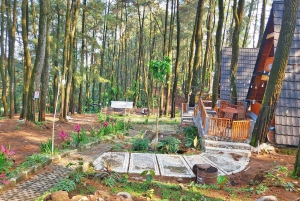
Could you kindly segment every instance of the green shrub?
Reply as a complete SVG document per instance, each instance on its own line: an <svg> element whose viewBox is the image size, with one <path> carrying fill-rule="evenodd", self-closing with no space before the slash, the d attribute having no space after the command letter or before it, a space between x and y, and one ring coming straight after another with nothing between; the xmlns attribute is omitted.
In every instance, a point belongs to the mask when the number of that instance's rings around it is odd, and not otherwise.
<svg viewBox="0 0 300 201"><path fill-rule="evenodd" d="M52 152L52 141L50 138L48 141L44 143L42 141L40 144L40 148L42 153L47 154L51 154Z"/></svg>
<svg viewBox="0 0 300 201"><path fill-rule="evenodd" d="M132 144L132 149L135 151L144 151L148 149L150 141L147 139L141 138L137 138L139 139L135 139Z"/></svg>
<svg viewBox="0 0 300 201"><path fill-rule="evenodd" d="M177 152L179 149L180 140L177 139L177 138L170 136L169 135L166 139L162 139L158 144L158 148L160 148L163 153L177 153Z"/></svg>
<svg viewBox="0 0 300 201"><path fill-rule="evenodd" d="M62 180L55 185L51 190L51 192L53 192L60 191L60 190L69 192L75 189L76 187L76 185L74 181L69 179L64 179Z"/></svg>
<svg viewBox="0 0 300 201"><path fill-rule="evenodd" d="M184 142L185 140L185 145L188 147L192 147L194 145L194 141L197 136L197 127L193 126L186 126L188 127L184 127L183 132L185 136Z"/></svg>

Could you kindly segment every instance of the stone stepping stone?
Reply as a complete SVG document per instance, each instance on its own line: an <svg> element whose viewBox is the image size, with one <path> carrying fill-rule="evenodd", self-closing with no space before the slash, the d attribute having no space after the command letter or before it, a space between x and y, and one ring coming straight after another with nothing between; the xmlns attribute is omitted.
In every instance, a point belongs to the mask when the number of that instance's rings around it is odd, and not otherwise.
<svg viewBox="0 0 300 201"><path fill-rule="evenodd" d="M160 171L162 176L178 177L191 178L195 177L191 169L187 163L182 156L177 155L157 154L156 155L158 162Z"/></svg>
<svg viewBox="0 0 300 201"><path fill-rule="evenodd" d="M127 173L127 171L129 163L129 153L127 152L108 152L104 153L99 157L95 160L93 164L96 170L103 170L107 167L111 168L113 171L121 173Z"/></svg>
<svg viewBox="0 0 300 201"><path fill-rule="evenodd" d="M137 153L131 153L130 158L129 173L137 173L139 174L146 170L153 170L155 173L155 175L160 175L157 161L155 155L155 154Z"/></svg>
<svg viewBox="0 0 300 201"><path fill-rule="evenodd" d="M219 167L214 166L214 164L212 164L210 160L208 160L200 154L201 155L195 155L183 156L190 168L192 169L195 164L210 164L210 165L215 167L218 168L218 176L219 175L225 175L225 174L221 169L220 171Z"/></svg>
<svg viewBox="0 0 300 201"><path fill-rule="evenodd" d="M206 153L203 153L202 156L206 158L206 160L210 161L211 164L216 167L227 175L242 171L247 165L249 163L249 159L248 157L244 157L246 156L245 153L239 154L235 152L227 152L219 151L219 153L215 154L210 152Z"/></svg>

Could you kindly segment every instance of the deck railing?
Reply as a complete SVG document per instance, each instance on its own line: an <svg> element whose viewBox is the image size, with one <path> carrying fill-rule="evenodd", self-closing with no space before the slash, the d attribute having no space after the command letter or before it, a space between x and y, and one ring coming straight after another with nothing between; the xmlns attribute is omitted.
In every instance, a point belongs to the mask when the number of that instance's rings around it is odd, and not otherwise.
<svg viewBox="0 0 300 201"><path fill-rule="evenodd" d="M249 138L250 132L250 122L249 120L235 121L231 122L231 119L227 118L215 118L211 117L209 122L208 135L222 137L230 138L233 140L245 140Z"/></svg>
<svg viewBox="0 0 300 201"><path fill-rule="evenodd" d="M244 140L248 139L248 138L250 134L250 121L248 120L244 120L240 121L233 121L232 126L232 128L231 139L236 140Z"/></svg>
<svg viewBox="0 0 300 201"><path fill-rule="evenodd" d="M230 135L230 131L231 119L227 118L217 118L211 117L209 122L208 135L214 136L225 137L229 137Z"/></svg>

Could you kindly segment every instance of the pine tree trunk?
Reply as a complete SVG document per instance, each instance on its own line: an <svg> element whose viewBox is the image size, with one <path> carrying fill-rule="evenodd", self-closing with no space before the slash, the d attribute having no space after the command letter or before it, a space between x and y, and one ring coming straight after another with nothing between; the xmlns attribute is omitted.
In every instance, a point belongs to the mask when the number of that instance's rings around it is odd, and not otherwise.
<svg viewBox="0 0 300 201"><path fill-rule="evenodd" d="M201 54L202 36L202 20L204 12L204 8L205 0L199 0L198 2L197 13L198 11L197 18L197 27L195 37L196 47L194 61L193 68L192 87L196 87L198 84L197 80L198 78L198 74L201 61ZM194 88L190 97L190 105L193 107L195 105L195 101L196 89Z"/></svg>
<svg viewBox="0 0 300 201"><path fill-rule="evenodd" d="M176 95L177 91L178 77L179 68L180 64L179 65L180 47L180 23L179 6L179 0L176 0L177 10L176 18L177 30L177 38L176 55L175 70L174 75L174 79L172 91L172 96L171 113L171 118L175 118L176 106Z"/></svg>
<svg viewBox="0 0 300 201"><path fill-rule="evenodd" d="M232 39L232 54L231 63L230 82L230 95L231 103L236 104L237 100L237 91L236 80L238 65L239 45L240 31L242 23L244 12L244 10L245 0L239 0L238 5L237 4L237 0L234 0L233 12L235 21L235 25L233 34Z"/></svg>
<svg viewBox="0 0 300 201"><path fill-rule="evenodd" d="M50 3L49 0L45 0L40 2L40 7L39 28L39 33L37 50L36 57L34 65L30 82L28 97L27 111L26 116L26 121L29 121L35 123L35 101L34 96L35 92L39 92L40 90L41 76L44 64L45 53L46 45L46 40L47 18L47 12L48 4Z"/></svg>
<svg viewBox="0 0 300 201"><path fill-rule="evenodd" d="M4 64L5 53L4 48L4 21L5 23L4 16L6 4L5 6L5 0L2 0L1 5L1 28L0 43L1 49L0 62L0 71L2 83L2 93L1 98L3 105L4 111L3 116L6 117L8 116L8 110L7 93L7 87L6 72L7 70Z"/></svg>
<svg viewBox="0 0 300 201"><path fill-rule="evenodd" d="M213 10L215 6L214 0L210 0L209 5L210 5L207 18L207 24L206 29L207 27L206 47L205 52L203 65L202 72L202 78L201 85L200 96L202 96L205 85L206 76L206 72L210 72L208 71L209 67L209 55L211 55L211 40L213 32L212 26L213 18L214 15Z"/></svg>
<svg viewBox="0 0 300 201"><path fill-rule="evenodd" d="M15 86L15 66L14 62L15 60L14 56L15 50L15 39L16 29L17 17L17 13L16 9L17 5L16 6L17 1L15 0L13 2L12 15L12 17L10 9L11 9L10 4L8 6L8 12L9 20L8 18L9 40L9 46L8 65L8 72L10 80L9 85L9 91L10 107L9 118L13 119L15 112L15 95L16 91Z"/></svg>
<svg viewBox="0 0 300 201"><path fill-rule="evenodd" d="M289 57L291 45L294 37L297 16L300 0L286 0L284 3L284 8L282 21L279 39L275 54L272 68L262 103L262 106L255 123L251 141L251 146L257 146L258 141L261 143L265 142L266 136L269 130L269 126L274 116L275 109L276 109L282 88L282 84L284 80L285 72L287 64Z"/></svg>
<svg viewBox="0 0 300 201"><path fill-rule="evenodd" d="M46 39L46 49L44 63L44 67L42 71L41 82L40 104L39 111L39 115L38 120L39 122L47 120L46 119L46 107L47 99L49 84L49 79L50 59L50 46L51 40L50 36L51 18L50 14L48 14L47 17ZM50 11L50 3L46 6L48 6L47 10Z"/></svg>
<svg viewBox="0 0 300 201"><path fill-rule="evenodd" d="M257 48L259 48L263 37L265 26L265 22L266 8L267 0L263 0L262 10L261 13L260 26L259 37L257 45Z"/></svg>
<svg viewBox="0 0 300 201"><path fill-rule="evenodd" d="M249 31L251 22L252 15L253 9L255 2L255 0L251 0L250 4L249 11L246 22L246 28L244 37L243 42L243 43L242 47L246 47L247 46L248 38Z"/></svg>
<svg viewBox="0 0 300 201"><path fill-rule="evenodd" d="M84 8L83 6L82 17L82 28L81 32L82 34L82 41L80 63L80 73L82 77L85 75L83 75L84 71L84 60L85 42L85 35L84 37L85 31L85 19L86 5L86 0L83 1ZM80 114L82 113L83 99L83 78L82 80L80 83L79 88L78 106L78 113Z"/></svg>
<svg viewBox="0 0 300 201"><path fill-rule="evenodd" d="M27 31L28 24L27 20L28 16L28 0L22 0L22 34L24 53L24 79L23 94L22 111L20 115L20 119L24 119L26 114L26 106L28 98L28 93L31 75L32 72L31 59L30 53L28 45L28 29Z"/></svg>
<svg viewBox="0 0 300 201"><path fill-rule="evenodd" d="M224 19L224 11L223 0L219 0L218 2L219 12L219 18L217 30L216 35L216 44L215 48L216 60L215 71L213 83L213 87L212 104L212 108L214 108L217 102L218 98L219 79L220 75L221 61L221 51L222 31Z"/></svg>

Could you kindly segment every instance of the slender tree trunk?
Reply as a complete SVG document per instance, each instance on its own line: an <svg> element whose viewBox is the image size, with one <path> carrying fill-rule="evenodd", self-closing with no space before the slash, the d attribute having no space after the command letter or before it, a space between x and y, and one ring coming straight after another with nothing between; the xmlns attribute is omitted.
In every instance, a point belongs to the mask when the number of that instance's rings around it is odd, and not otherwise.
<svg viewBox="0 0 300 201"><path fill-rule="evenodd" d="M202 20L204 12L204 8L205 0L199 0L198 2L197 13L198 11L197 17L197 27L195 36L196 46L193 68L192 87L196 87L198 84L197 80L198 78L197 72L199 71L201 60L201 54L202 36ZM195 105L195 102L196 88L193 89L190 98L190 105L193 106Z"/></svg>
<svg viewBox="0 0 300 201"><path fill-rule="evenodd" d="M60 112L60 121L66 121L66 116L64 115L65 105L65 93L67 68L69 43L69 37L71 21L71 17L70 2L72 0L67 0L67 5L66 9L67 9L66 13L65 32L64 36L65 36L64 40L63 55L63 64L61 77L62 81L62 83L60 87L61 89L61 93Z"/></svg>
<svg viewBox="0 0 300 201"><path fill-rule="evenodd" d="M177 28L177 38L176 55L175 70L174 75L174 79L172 93L172 99L171 118L175 118L176 108L175 106L176 102L177 85L178 83L178 74L180 63L179 65L180 47L180 23L179 6L179 0L176 0L177 8L177 12L176 16L177 22L176 20Z"/></svg>
<svg viewBox="0 0 300 201"><path fill-rule="evenodd" d="M264 32L265 26L265 22L266 8L267 0L263 0L262 10L261 12L260 27L258 43L257 44L257 48L259 48L261 43Z"/></svg>
<svg viewBox="0 0 300 201"><path fill-rule="evenodd" d="M68 71L67 83L66 86L64 104L63 117L66 119L69 109L69 105L68 104L70 100L70 95L72 83L73 71L73 60L74 40L77 22L78 15L79 11L80 0L76 0L76 3L74 0L72 8L73 12L73 17L71 25L71 30L69 36L69 47L67 67Z"/></svg>
<svg viewBox="0 0 300 201"><path fill-rule="evenodd" d="M28 45L28 28L27 30L28 24L28 20L27 22L28 14L28 0L23 0L22 3L22 34L24 53L24 79L23 94L22 111L20 115L20 119L24 119L26 114L26 106L28 98L28 93L31 75L32 72L31 59L30 53Z"/></svg>
<svg viewBox="0 0 300 201"><path fill-rule="evenodd" d="M215 0L210 0L209 6L210 4L210 6L207 18L207 24L206 29L207 27L206 47L205 52L203 65L202 72L202 78L201 85L200 96L202 96L205 85L206 75L209 69L209 55L211 55L211 41L213 30L212 24L213 20L213 15L214 15L213 11L215 6Z"/></svg>
<svg viewBox="0 0 300 201"><path fill-rule="evenodd" d="M213 84L213 89L212 104L212 108L214 108L217 102L218 98L219 81L221 65L221 46L222 30L224 19L224 13L223 0L218 0L219 14L219 18L217 30L216 35L216 43L215 47L216 61L214 77Z"/></svg>
<svg viewBox="0 0 300 201"><path fill-rule="evenodd" d="M224 27L222 36L222 40L221 47L223 47L225 39L225 34L226 36L225 32L227 27L228 17L230 10L230 0L227 5L226 17L225 18L224 23ZM226 3L226 0L225 1Z"/></svg>
<svg viewBox="0 0 300 201"><path fill-rule="evenodd" d="M285 0L284 3L284 8L282 21L279 39L274 58L272 69L263 99L262 106L257 118L252 135L251 144L253 146L258 146L258 141L261 143L265 142L267 132L268 132L270 124L274 116L275 109L276 109L282 88L282 84L284 80L285 72L289 57L291 45L293 40L296 24L297 16L300 0ZM295 164L295 166L300 167Z"/></svg>
<svg viewBox="0 0 300 201"><path fill-rule="evenodd" d="M9 88L10 88L9 94L10 100L10 109L9 118L13 119L15 112L15 95L16 91L15 86L15 66L14 62L15 58L14 59L15 47L15 36L16 32L17 14L16 8L17 6L17 1L15 0L13 1L12 16L11 15L11 8L9 4L8 11L8 15L10 19L7 21L9 21L8 25L9 29L9 47L8 66L8 72L10 79L9 78L10 82ZM11 20L12 17L12 22Z"/></svg>
<svg viewBox="0 0 300 201"><path fill-rule="evenodd" d="M50 59L50 45L51 41L50 37L51 17L51 16L48 12L47 14L47 18L46 37L46 47L44 63L44 67L42 71L41 82L40 105L39 112L39 116L38 121L45 121L46 119L46 107L47 99L49 84L49 79ZM45 6L48 6L47 10L49 13L50 9L50 2L49 4Z"/></svg>
<svg viewBox="0 0 300 201"><path fill-rule="evenodd" d="M83 3L84 7L82 13L82 28L81 32L82 36L81 35L82 39L81 53L80 66L80 73L83 78L84 74L83 76L84 71L84 60L85 42L85 35L84 37L85 31L85 14L86 10L85 8L87 4L86 5L86 0L84 0ZM78 113L80 114L82 113L83 99L83 81L81 81L79 87L79 96L78 101L79 99L78 106Z"/></svg>
<svg viewBox="0 0 300 201"><path fill-rule="evenodd" d="M259 4L260 1L258 0L256 4L256 9L255 22L254 27L257 27L258 16ZM253 38L252 37L253 45L252 47L255 48L256 47L255 44L255 37L257 36L256 33L256 29L254 29Z"/></svg>
<svg viewBox="0 0 300 201"><path fill-rule="evenodd" d="M250 27L251 21L253 11L254 3L255 5L255 0L251 0L250 4L249 11L246 21L246 28L244 37L243 42L243 43L242 47L246 47L247 46L248 38L249 31Z"/></svg>
<svg viewBox="0 0 300 201"><path fill-rule="evenodd" d="M36 57L34 65L30 82L28 97L27 111L26 116L26 121L29 121L35 123L35 97L34 99L35 92L39 93L40 90L41 76L44 64L46 41L47 18L48 11L47 10L49 4L50 4L49 0L44 0L46 1L40 1L40 8L39 29L39 33L37 51Z"/></svg>
<svg viewBox="0 0 300 201"><path fill-rule="evenodd" d="M237 0L234 0L233 12L235 23L235 25L232 40L232 54L231 63L230 82L230 98L232 103L236 105L237 99L237 91L236 80L238 65L239 45L240 31L243 19L244 11L245 0L240 0L237 4Z"/></svg>
<svg viewBox="0 0 300 201"><path fill-rule="evenodd" d="M4 46L4 20L5 4L5 0L2 0L1 7L1 26L0 45L1 50L0 61L0 69L2 84L2 94L1 98L3 105L4 111L3 116L6 117L8 116L8 110L7 93L7 89L6 72L7 70L5 65L4 64L5 55Z"/></svg>

